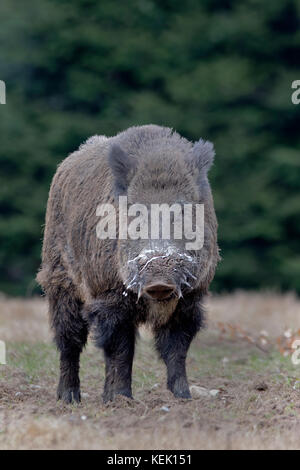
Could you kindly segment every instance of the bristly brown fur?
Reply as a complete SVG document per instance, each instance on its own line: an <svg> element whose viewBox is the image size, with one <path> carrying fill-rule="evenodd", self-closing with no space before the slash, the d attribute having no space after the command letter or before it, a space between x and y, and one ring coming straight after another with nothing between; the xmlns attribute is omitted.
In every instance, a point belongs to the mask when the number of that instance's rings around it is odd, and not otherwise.
<svg viewBox="0 0 300 470"><path fill-rule="evenodd" d="M177 397L190 398L185 369L185 359L190 343L201 326L202 316L201 299L207 292L219 259L217 241L217 225L207 173L212 163L214 155L212 144L200 140L195 146L171 129L152 125L131 128L114 137L94 136L61 163L53 179L48 200L42 258L42 267L36 278L48 297L50 308L50 320L56 343L61 355L61 373L57 396L67 402L80 401L79 368L79 356L86 342L89 329L93 330L97 345L104 349L106 365L106 380L104 390L104 401L111 400L117 393L131 397L131 375L136 329L140 323L150 322L154 331L157 350L166 364L168 372L168 387ZM192 269L182 257L175 255L166 261L156 261L140 276L141 267L133 263L140 283L145 283L159 276L180 286L184 283L191 287L184 290L184 298L174 298L169 302L154 303L145 298L138 299L136 288L128 289L131 262L147 247L145 241L101 240L96 237L96 207L102 203L113 203L118 214L117 197L121 194L127 195L129 204L137 202L147 204L167 202L171 203L181 200L203 203L205 212L205 235L203 248L197 252L187 254L194 259ZM178 253L184 252L182 246L177 243Z"/></svg>

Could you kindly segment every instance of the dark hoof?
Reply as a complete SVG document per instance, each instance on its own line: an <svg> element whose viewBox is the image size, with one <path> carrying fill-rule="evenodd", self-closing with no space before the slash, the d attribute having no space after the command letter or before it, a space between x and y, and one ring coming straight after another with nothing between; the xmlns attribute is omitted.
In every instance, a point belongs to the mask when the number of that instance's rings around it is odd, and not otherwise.
<svg viewBox="0 0 300 470"><path fill-rule="evenodd" d="M112 391L104 392L102 397L103 399L103 403L106 404L115 400L118 395L123 396L130 399L134 399L133 398L131 391L127 390L121 390L119 391Z"/></svg>
<svg viewBox="0 0 300 470"><path fill-rule="evenodd" d="M192 398L190 392L188 384L185 378L179 378L171 384L167 384L169 389L173 394L176 398L190 399Z"/></svg>
<svg viewBox="0 0 300 470"><path fill-rule="evenodd" d="M189 390L175 390L174 389L173 394L175 397L176 398L190 399L192 398Z"/></svg>
<svg viewBox="0 0 300 470"><path fill-rule="evenodd" d="M57 400L62 400L65 404L70 404L74 402L79 403L81 402L81 396L80 389L79 387L75 387L62 389L62 387L59 387L57 391Z"/></svg>

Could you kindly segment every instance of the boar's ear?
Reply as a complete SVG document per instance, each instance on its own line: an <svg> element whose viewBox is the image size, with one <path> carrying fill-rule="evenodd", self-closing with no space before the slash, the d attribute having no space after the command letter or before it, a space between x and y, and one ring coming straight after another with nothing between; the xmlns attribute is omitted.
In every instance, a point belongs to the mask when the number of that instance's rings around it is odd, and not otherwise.
<svg viewBox="0 0 300 470"><path fill-rule="evenodd" d="M199 182L206 177L209 170L212 165L214 159L215 153L213 144L211 142L201 139L195 143L192 150L192 154L190 158L190 163L194 169L196 168L199 173Z"/></svg>
<svg viewBox="0 0 300 470"><path fill-rule="evenodd" d="M122 150L117 144L113 144L110 149L108 157L108 161L114 177L115 188L115 192L117 196L124 194L127 192L131 170L135 168L135 164L134 159Z"/></svg>

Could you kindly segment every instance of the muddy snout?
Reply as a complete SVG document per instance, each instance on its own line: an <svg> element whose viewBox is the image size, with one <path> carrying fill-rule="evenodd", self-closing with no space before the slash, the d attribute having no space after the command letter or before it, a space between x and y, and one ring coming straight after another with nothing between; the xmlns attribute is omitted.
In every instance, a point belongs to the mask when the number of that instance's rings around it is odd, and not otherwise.
<svg viewBox="0 0 300 470"><path fill-rule="evenodd" d="M177 290L176 285L170 283L166 283L161 281L156 282L150 283L144 286L142 290L142 295L145 294L145 295L153 300L166 300L170 298Z"/></svg>
<svg viewBox="0 0 300 470"><path fill-rule="evenodd" d="M151 250L145 250L128 262L130 273L125 287L132 290L137 293L138 300L142 297L154 301L167 301L175 298L179 299L183 297L184 293L191 289L193 279L196 279L193 273L195 263L191 256L185 253L181 253L170 247L167 250L155 252Z"/></svg>

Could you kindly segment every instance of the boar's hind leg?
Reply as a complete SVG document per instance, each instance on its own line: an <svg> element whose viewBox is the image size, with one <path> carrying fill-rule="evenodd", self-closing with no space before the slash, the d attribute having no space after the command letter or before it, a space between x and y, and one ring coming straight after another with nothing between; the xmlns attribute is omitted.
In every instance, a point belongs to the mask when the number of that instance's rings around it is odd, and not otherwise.
<svg viewBox="0 0 300 470"><path fill-rule="evenodd" d="M186 373L186 358L188 350L192 340L201 326L202 318L201 308L197 306L192 309L182 309L178 308L167 324L160 328L156 333L156 347L160 355L167 367L167 388L178 398L191 398Z"/></svg>
<svg viewBox="0 0 300 470"><path fill-rule="evenodd" d="M80 393L79 364L80 354L87 340L88 330L86 322L82 319L80 311L82 306L80 301L75 298L67 291L63 290L59 290L55 295L49 296L50 314L51 325L54 331L54 336L55 342L60 353L60 378L57 393L57 400L61 399L68 404L73 401L80 402L81 397Z"/></svg>

